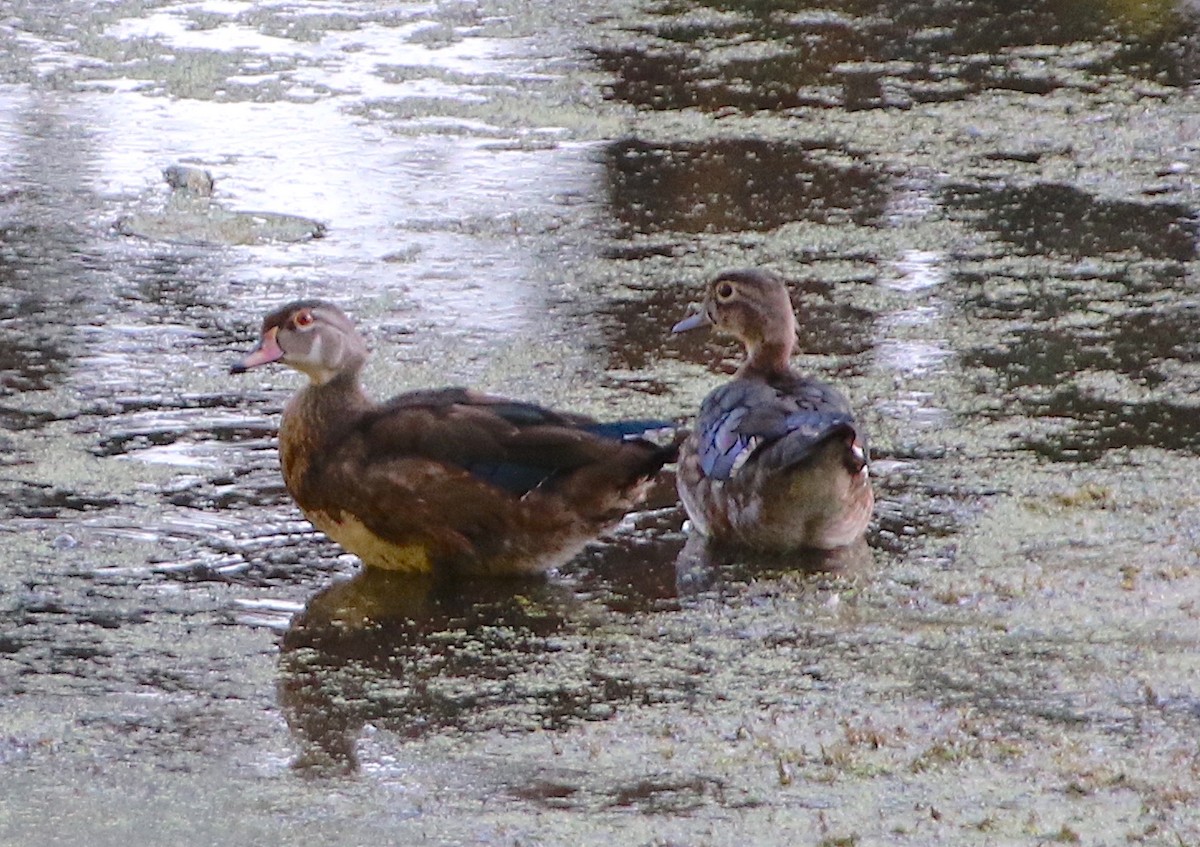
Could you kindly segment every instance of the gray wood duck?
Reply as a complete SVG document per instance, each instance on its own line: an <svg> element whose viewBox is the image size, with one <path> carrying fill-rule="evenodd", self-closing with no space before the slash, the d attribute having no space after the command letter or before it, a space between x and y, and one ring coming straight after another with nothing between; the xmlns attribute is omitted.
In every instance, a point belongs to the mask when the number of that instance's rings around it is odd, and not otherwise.
<svg viewBox="0 0 1200 847"><path fill-rule="evenodd" d="M708 325L741 341L747 356L731 381L715 389L703 400L694 430L681 447L677 477L679 495L696 530L714 540L774 551L803 548L834 549L853 543L862 536L872 514L874 499L869 477L866 433L854 418L847 399L831 385L794 372L788 363L796 340L795 316L782 280L759 269L724 272L709 283L702 307L672 328L677 333Z"/></svg>
<svg viewBox="0 0 1200 847"><path fill-rule="evenodd" d="M259 345L230 369L234 374L277 361L308 375L308 383L286 404L279 433L279 451L285 485L302 511L318 529L373 568L441 576L533 574L563 563L639 501L663 464L674 460L676 449L639 438L654 422L630 421L602 424L586 417L458 388L420 390L401 394L382 404L367 397L360 384L360 374L369 354L365 343L347 316L328 301L304 300L285 305L264 318Z"/></svg>

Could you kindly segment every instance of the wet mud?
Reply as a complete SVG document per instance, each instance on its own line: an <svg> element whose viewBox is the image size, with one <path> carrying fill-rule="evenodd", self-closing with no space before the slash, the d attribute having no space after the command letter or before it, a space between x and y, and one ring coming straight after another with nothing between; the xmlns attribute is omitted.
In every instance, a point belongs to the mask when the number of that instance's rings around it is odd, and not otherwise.
<svg viewBox="0 0 1200 847"><path fill-rule="evenodd" d="M1198 262L1200 17L1192 5L1155 2L736 4L446 4L11 3L0 17L0 777L0 844L249 843L998 845L1200 844L1200 576ZM800 365L840 384L871 429L878 508L865 544L832 556L752 557L688 539L668 475L645 507L546 581L442 585L365 573L299 516L281 484L274 444L280 411L299 377L275 370L235 379L226 373L268 309L301 295L337 300L367 332L375 352L365 380L379 397L416 386L464 384L595 414L685 419L737 360L724 340L668 334L713 271L752 264L787 277L799 315ZM177 161L213 172L219 210L255 209L325 226L321 239L194 237L195 214L176 219L160 172ZM122 234L127 220L167 221L144 239Z"/></svg>

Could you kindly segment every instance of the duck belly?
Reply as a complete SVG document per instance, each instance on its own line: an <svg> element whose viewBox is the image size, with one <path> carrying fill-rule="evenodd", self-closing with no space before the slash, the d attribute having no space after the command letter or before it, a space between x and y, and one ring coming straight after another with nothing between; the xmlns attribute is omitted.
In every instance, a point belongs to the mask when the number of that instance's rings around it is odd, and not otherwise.
<svg viewBox="0 0 1200 847"><path fill-rule="evenodd" d="M461 576L478 577L533 576L563 565L579 554L598 531L597 527L587 526L565 528L560 525L552 532L513 527L480 544L487 549L471 546L458 548L418 534L396 541L382 538L354 516L344 513L335 518L323 512L309 511L305 515L315 526L344 549L360 558L366 567L415 575Z"/></svg>
<svg viewBox="0 0 1200 847"><path fill-rule="evenodd" d="M427 544L417 540L407 543L396 543L379 537L356 518L351 515L343 514L336 518L322 512L306 512L306 517L327 536L347 551L359 557L366 566L392 571L413 574L430 574L434 572L433 563Z"/></svg>

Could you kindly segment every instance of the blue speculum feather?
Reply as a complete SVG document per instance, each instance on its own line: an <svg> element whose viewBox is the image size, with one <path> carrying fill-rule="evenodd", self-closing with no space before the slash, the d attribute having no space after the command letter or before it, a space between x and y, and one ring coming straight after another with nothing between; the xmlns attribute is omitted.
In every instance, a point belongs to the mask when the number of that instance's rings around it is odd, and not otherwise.
<svg viewBox="0 0 1200 847"><path fill-rule="evenodd" d="M557 474L562 469L540 464L513 462L477 462L465 466L466 471L483 481L516 495L522 495L532 490ZM610 422L581 426L580 430L605 438L616 440L639 437L649 432L674 426L669 422L645 419ZM515 404L503 407L503 414L505 418L516 423L536 424L546 420L545 413L536 407Z"/></svg>
<svg viewBox="0 0 1200 847"><path fill-rule="evenodd" d="M585 431L607 438L620 439L639 437L657 430L675 428L673 423L666 421L646 419L642 420L629 420L596 424L583 427Z"/></svg>
<svg viewBox="0 0 1200 847"><path fill-rule="evenodd" d="M535 488L549 477L553 475L555 471L544 466L536 466L517 463L502 462L500 463L476 463L466 466L466 470L474 476L492 485L517 495L522 495Z"/></svg>

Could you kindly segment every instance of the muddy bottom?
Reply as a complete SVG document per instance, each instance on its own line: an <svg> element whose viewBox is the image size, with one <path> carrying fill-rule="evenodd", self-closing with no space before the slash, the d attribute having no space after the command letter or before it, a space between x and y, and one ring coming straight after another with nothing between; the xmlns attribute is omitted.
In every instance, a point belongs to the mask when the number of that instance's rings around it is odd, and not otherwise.
<svg viewBox="0 0 1200 847"><path fill-rule="evenodd" d="M1200 843L1200 342L1197 338L1200 135L1198 15L1169 3L843 4L836 8L607 3L564 9L487 1L446 5L72 2L11 5L0 17L0 844L446 844L1179 845ZM736 363L736 351L720 339L669 334L714 271L753 264L787 277L800 318L800 365L842 386L871 432L878 508L865 543L833 556L750 557L689 541L668 474L645 507L547 580L443 586L366 573L302 519L282 487L274 445L279 413L300 377L282 370L227 376L266 311L299 295L334 299L357 319L375 351L365 381L378 397L416 386L464 384L601 416L687 418ZM171 203L160 174L171 165L209 170L217 182L211 203ZM233 236L204 227L212 208L323 227Z"/></svg>

